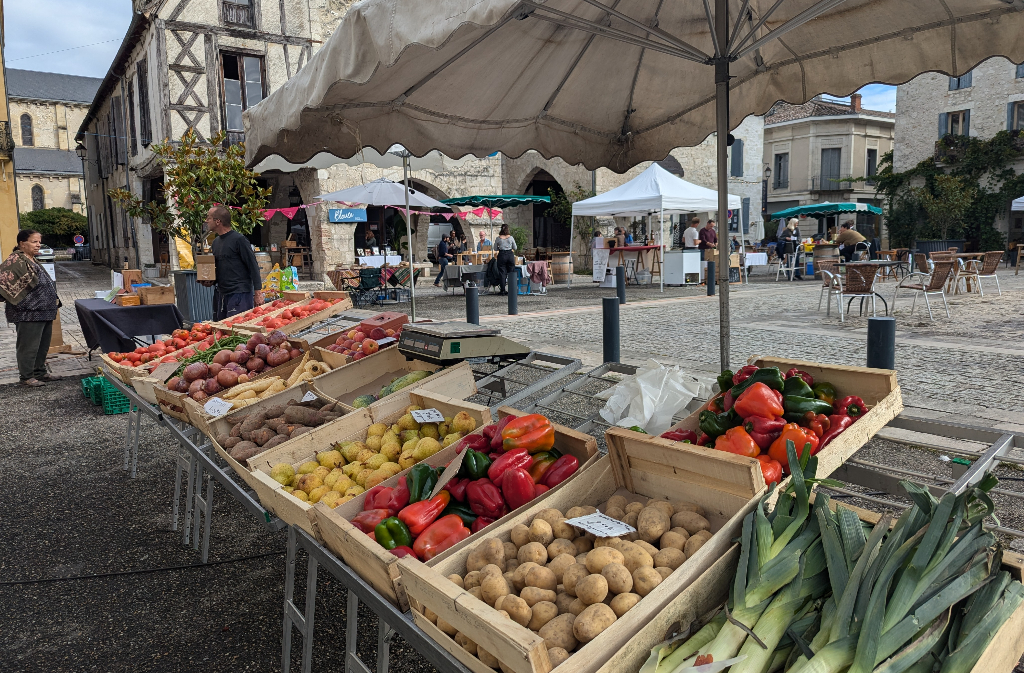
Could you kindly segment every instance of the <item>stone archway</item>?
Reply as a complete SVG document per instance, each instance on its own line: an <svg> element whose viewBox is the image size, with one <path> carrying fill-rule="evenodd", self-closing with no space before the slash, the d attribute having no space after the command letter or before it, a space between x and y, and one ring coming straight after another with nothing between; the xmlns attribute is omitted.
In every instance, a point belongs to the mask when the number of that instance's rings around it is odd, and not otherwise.
<svg viewBox="0 0 1024 673"><path fill-rule="evenodd" d="M548 196L547 189L552 188L561 193L574 190L577 185L589 190L593 179L591 172L580 165L572 166L558 158L546 159L535 151L530 151L515 159L503 157L502 170L503 194L534 194ZM510 225L523 227L528 231L528 247L551 247L569 250L569 227L545 220L545 211L551 207L546 204L505 209L504 218Z"/></svg>

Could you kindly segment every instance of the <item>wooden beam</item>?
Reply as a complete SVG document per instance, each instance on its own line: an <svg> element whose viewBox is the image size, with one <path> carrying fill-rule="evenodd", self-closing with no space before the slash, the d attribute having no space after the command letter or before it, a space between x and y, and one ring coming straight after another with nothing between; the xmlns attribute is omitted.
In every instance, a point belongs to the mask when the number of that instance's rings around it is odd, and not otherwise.
<svg viewBox="0 0 1024 673"><path fill-rule="evenodd" d="M187 31L226 36L241 39L256 41L264 41L276 44L289 44L305 46L311 45L311 40L307 38L273 34L260 31L199 24L188 22L167 20L166 25L168 29Z"/></svg>

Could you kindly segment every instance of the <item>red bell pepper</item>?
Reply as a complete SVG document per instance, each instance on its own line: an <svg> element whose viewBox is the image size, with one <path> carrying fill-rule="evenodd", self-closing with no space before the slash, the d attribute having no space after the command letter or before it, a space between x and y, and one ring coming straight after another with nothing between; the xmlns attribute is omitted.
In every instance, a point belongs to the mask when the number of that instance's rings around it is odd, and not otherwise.
<svg viewBox="0 0 1024 673"><path fill-rule="evenodd" d="M372 488L366 492L364 500L364 510L381 509L390 509L387 504L391 498L393 492L393 488L379 485Z"/></svg>
<svg viewBox="0 0 1024 673"><path fill-rule="evenodd" d="M494 522L496 520L487 517L479 516L472 524L470 529L472 533L478 532L484 528L488 525Z"/></svg>
<svg viewBox="0 0 1024 673"><path fill-rule="evenodd" d="M380 508L368 510L361 512L351 520L351 523L365 533L373 534L375 527L383 520L393 515L389 509Z"/></svg>
<svg viewBox="0 0 1024 673"><path fill-rule="evenodd" d="M711 437L705 433L701 432L696 442L698 446L708 446L712 441Z"/></svg>
<svg viewBox="0 0 1024 673"><path fill-rule="evenodd" d="M796 376L800 377L806 382L808 386L814 386L814 380L812 376L808 373L803 371L796 368L793 368L786 372L784 378L787 379Z"/></svg>
<svg viewBox="0 0 1024 673"><path fill-rule="evenodd" d="M519 448L503 454L493 461L487 472L487 476L490 481L495 484L500 484L501 478L505 471L518 467L528 468L532 461L532 457L526 448Z"/></svg>
<svg viewBox="0 0 1024 673"><path fill-rule="evenodd" d="M814 432L795 423L790 423L785 425L781 434L771 445L768 452L769 456L778 461L788 472L788 457L786 445L786 441L793 441L798 457L802 457L806 446L809 445L810 455L814 455L818 451L819 439Z"/></svg>
<svg viewBox="0 0 1024 673"><path fill-rule="evenodd" d="M554 429L549 420L540 414L530 414L511 421L502 431L502 448L507 452L520 448L526 448L531 454L552 449L554 442Z"/></svg>
<svg viewBox="0 0 1024 673"><path fill-rule="evenodd" d="M853 418L855 421L868 412L864 402L860 397L854 396L848 396L834 402L834 409L836 414L843 415Z"/></svg>
<svg viewBox="0 0 1024 673"><path fill-rule="evenodd" d="M534 498L539 497L543 493L549 490L549 487L543 484L534 484Z"/></svg>
<svg viewBox="0 0 1024 673"><path fill-rule="evenodd" d="M819 450L824 449L830 443L840 434L854 423L855 419L849 416L843 415L832 415L829 417L830 425L828 430L821 438L819 446Z"/></svg>
<svg viewBox="0 0 1024 673"><path fill-rule="evenodd" d="M762 472L763 477L766 484L779 483L782 477L782 465L776 460L767 455L762 454L757 456Z"/></svg>
<svg viewBox="0 0 1024 673"><path fill-rule="evenodd" d="M522 468L513 468L506 471L501 478L501 492L510 509L514 510L531 501L534 497L534 482L529 472Z"/></svg>
<svg viewBox="0 0 1024 673"><path fill-rule="evenodd" d="M490 446L490 442L487 438L480 434L471 434L464 437L458 442L458 446L456 450L457 454L468 448L480 452L488 451Z"/></svg>
<svg viewBox="0 0 1024 673"><path fill-rule="evenodd" d="M718 437L715 443L715 449L749 457L755 457L760 454L760 448L742 426L737 426L726 431L726 433Z"/></svg>
<svg viewBox="0 0 1024 673"><path fill-rule="evenodd" d="M571 455L564 455L557 460L546 472L542 481L542 484L550 488L554 488L574 474L579 469L579 462L577 458Z"/></svg>
<svg viewBox="0 0 1024 673"><path fill-rule="evenodd" d="M466 527L458 515L452 514L436 520L420 533L413 544L413 550L421 560L427 561L471 535L470 529Z"/></svg>
<svg viewBox="0 0 1024 673"><path fill-rule="evenodd" d="M770 446L781 433L786 423L783 419L779 418L775 419L756 416L751 416L745 420L743 427L759 447L763 450L767 450Z"/></svg>
<svg viewBox="0 0 1024 673"><path fill-rule="evenodd" d="M497 428L497 424L489 424L491 425L484 426L481 430L481 435L490 443L494 436Z"/></svg>
<svg viewBox="0 0 1024 673"><path fill-rule="evenodd" d="M734 407L737 414L744 419L753 416L768 418L778 418L784 414L784 408L772 388L758 381L742 392L736 402Z"/></svg>
<svg viewBox="0 0 1024 673"><path fill-rule="evenodd" d="M507 513L507 506L498 488L488 479L479 479L469 483L466 489L467 501L473 513L480 517L487 517L495 520Z"/></svg>
<svg viewBox="0 0 1024 673"><path fill-rule="evenodd" d="M450 480L445 486L445 490L447 490L453 499L459 502L466 502L466 488L470 482L470 479L466 478L459 478L457 477Z"/></svg>
<svg viewBox="0 0 1024 673"><path fill-rule="evenodd" d="M407 546L399 546L390 550L389 549L390 553L400 558L408 556L419 560L414 550Z"/></svg>
<svg viewBox="0 0 1024 673"><path fill-rule="evenodd" d="M385 506L389 510L396 513L409 504L410 492L406 480L406 474L399 478L397 485L392 489L391 496Z"/></svg>
<svg viewBox="0 0 1024 673"><path fill-rule="evenodd" d="M741 383L751 376L754 372L758 370L758 367L753 365L744 366L734 374L732 379L733 385L737 385Z"/></svg>
<svg viewBox="0 0 1024 673"><path fill-rule="evenodd" d="M532 462L529 467L529 473L535 483L540 483L544 474L557 459L557 456L549 452L543 452L532 455Z"/></svg>
<svg viewBox="0 0 1024 673"><path fill-rule="evenodd" d="M692 430L670 430L661 434L660 437L675 441L687 443L696 444L698 439L696 432Z"/></svg>
<svg viewBox="0 0 1024 673"><path fill-rule="evenodd" d="M497 423L495 427L495 432L491 440L490 449L498 452L502 451L502 446L503 438L502 434L505 427L518 417L512 416L506 416Z"/></svg>
<svg viewBox="0 0 1024 673"><path fill-rule="evenodd" d="M450 501L450 494L443 489L438 495L433 498L414 503L401 510L398 515L399 520L406 524L411 534L416 536L423 532L440 514Z"/></svg>
<svg viewBox="0 0 1024 673"><path fill-rule="evenodd" d="M734 406L736 401L733 397L731 388L723 393L721 402L722 410L726 412L730 411Z"/></svg>
<svg viewBox="0 0 1024 673"><path fill-rule="evenodd" d="M815 414L811 411L806 411L800 421L800 425L811 430L820 438L830 429L830 422L829 417L821 414Z"/></svg>

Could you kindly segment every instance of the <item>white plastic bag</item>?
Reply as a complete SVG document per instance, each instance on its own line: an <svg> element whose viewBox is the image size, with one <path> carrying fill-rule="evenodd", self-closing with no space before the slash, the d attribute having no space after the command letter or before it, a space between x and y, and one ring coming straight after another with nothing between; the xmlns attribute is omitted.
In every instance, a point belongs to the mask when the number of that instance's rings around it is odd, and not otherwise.
<svg viewBox="0 0 1024 673"><path fill-rule="evenodd" d="M667 366L650 359L635 375L608 389L602 397L607 396L607 403L599 413L606 422L623 427L639 426L649 434L659 435L671 427L673 416L683 410L691 400L700 395L704 387L697 379L686 373L678 366Z"/></svg>

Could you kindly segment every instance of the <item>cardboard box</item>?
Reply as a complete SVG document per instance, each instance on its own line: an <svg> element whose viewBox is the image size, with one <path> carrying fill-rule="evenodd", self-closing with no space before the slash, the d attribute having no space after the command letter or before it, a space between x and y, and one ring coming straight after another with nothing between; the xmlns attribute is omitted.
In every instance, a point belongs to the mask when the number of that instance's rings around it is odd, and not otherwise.
<svg viewBox="0 0 1024 673"><path fill-rule="evenodd" d="M211 281L216 280L215 256L211 255L198 255L195 257L197 274L197 280L202 281Z"/></svg>
<svg viewBox="0 0 1024 673"><path fill-rule="evenodd" d="M367 335L375 328L399 330L405 324L409 323L409 316L403 313L391 312L384 312L366 320L360 323L359 327L362 332Z"/></svg>
<svg viewBox="0 0 1024 673"><path fill-rule="evenodd" d="M140 298L138 295L130 294L120 294L115 297L115 303L120 306L140 306Z"/></svg>
<svg viewBox="0 0 1024 673"><path fill-rule="evenodd" d="M149 287L139 288L138 294L142 305L152 305L175 304L175 299L174 289L169 286L155 286Z"/></svg>
<svg viewBox="0 0 1024 673"><path fill-rule="evenodd" d="M289 301L301 302L309 298L309 294L304 291L292 290L282 292L282 298Z"/></svg>

